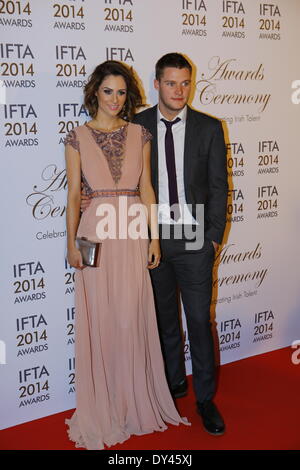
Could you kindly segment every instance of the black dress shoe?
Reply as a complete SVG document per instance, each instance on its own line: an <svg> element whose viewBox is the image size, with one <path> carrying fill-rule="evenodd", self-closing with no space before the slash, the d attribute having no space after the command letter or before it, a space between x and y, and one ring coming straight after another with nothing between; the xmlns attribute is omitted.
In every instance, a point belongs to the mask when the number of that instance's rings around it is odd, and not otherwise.
<svg viewBox="0 0 300 470"><path fill-rule="evenodd" d="M174 399L175 398L179 398L183 397L187 395L187 382L185 378L184 380L177 385L171 388L171 393Z"/></svg>
<svg viewBox="0 0 300 470"><path fill-rule="evenodd" d="M217 409L215 405L212 400L208 400L202 403L197 402L197 410L202 418L204 429L209 433L213 435L220 435L224 434L225 430L225 425L222 417Z"/></svg>

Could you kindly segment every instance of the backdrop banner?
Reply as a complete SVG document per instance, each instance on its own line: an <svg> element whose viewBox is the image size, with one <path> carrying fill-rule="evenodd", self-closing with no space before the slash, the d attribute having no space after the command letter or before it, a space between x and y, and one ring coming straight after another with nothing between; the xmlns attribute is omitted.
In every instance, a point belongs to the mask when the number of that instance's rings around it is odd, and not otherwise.
<svg viewBox="0 0 300 470"><path fill-rule="evenodd" d="M212 322L215 333L219 362L223 364L288 346L300 338L299 252L296 241L300 231L299 190L300 159L299 154L300 93L299 31L300 0L277 0L271 3L255 0L232 1L228 0L5 0L0 2L0 45L1 185L2 219L0 367L1 378L0 427L5 428L75 407L74 310L74 271L66 262L66 232L65 211L67 190L63 141L68 131L90 119L83 105L83 87L95 66L107 59L121 60L133 67L138 77L147 105L157 104L157 93L153 85L155 63L164 53L177 51L184 54L194 64L195 91L189 103L196 109L222 119L227 145L229 187L226 231L223 244L216 256L213 281ZM188 336L183 313L187 374L191 373Z"/></svg>

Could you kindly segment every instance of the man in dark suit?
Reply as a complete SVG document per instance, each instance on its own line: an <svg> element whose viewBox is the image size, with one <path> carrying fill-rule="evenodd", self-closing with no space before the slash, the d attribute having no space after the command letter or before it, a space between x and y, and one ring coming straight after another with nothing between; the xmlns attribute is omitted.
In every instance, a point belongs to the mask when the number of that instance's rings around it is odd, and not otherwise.
<svg viewBox="0 0 300 470"><path fill-rule="evenodd" d="M176 399L187 394L187 387L178 300L178 287L181 294L188 329L193 375L193 382L197 403L197 409L202 418L205 429L211 434L219 435L224 433L225 424L213 401L215 390L215 365L213 340L210 321L210 308L212 288L212 273L215 251L222 240L226 221L227 185L226 153L222 127L220 121L190 108L187 104L191 89L191 65L181 54L171 53L163 56L156 64L156 76L154 84L159 96L158 106L147 109L136 115L134 122L141 124L150 131L153 137L151 160L153 185L159 205L159 221L162 257L160 266L151 271L157 311L158 323L167 376L172 394ZM187 238L185 234L188 227L204 228L204 242L202 247L195 245L195 249L187 249ZM197 209L197 205L204 205L204 219ZM185 204L190 210L182 210ZM182 236L178 239L178 227ZM170 232L169 238L163 235Z"/></svg>

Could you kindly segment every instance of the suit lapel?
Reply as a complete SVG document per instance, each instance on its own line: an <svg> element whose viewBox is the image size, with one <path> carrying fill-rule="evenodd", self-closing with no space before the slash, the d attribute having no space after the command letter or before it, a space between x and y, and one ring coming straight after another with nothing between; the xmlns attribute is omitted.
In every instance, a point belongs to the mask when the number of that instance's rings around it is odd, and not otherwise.
<svg viewBox="0 0 300 470"><path fill-rule="evenodd" d="M157 129L157 105L149 109L149 121L147 122L147 126L153 137L151 144L151 161L152 177L152 181L157 197L158 201L158 152Z"/></svg>
<svg viewBox="0 0 300 470"><path fill-rule="evenodd" d="M184 185L186 198L188 198L192 156L194 148L193 144L197 139L197 128L193 110L187 105L186 127L185 131L184 154ZM151 144L151 157L152 177L152 181L158 201L158 153L157 130L157 105L149 109L149 115L147 121L147 126L153 137Z"/></svg>
<svg viewBox="0 0 300 470"><path fill-rule="evenodd" d="M197 139L197 130L193 113L193 111L188 105L187 109L186 122L185 136L184 149L184 180L185 194L187 199L189 186L191 166L192 157L193 149L193 144Z"/></svg>

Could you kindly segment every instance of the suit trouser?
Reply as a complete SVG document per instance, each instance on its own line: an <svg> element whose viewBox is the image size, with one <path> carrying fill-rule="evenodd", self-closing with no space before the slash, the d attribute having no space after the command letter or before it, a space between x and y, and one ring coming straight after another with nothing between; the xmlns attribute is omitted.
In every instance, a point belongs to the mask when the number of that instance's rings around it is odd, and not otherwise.
<svg viewBox="0 0 300 470"><path fill-rule="evenodd" d="M186 250L186 240L182 239L177 240L171 237L171 239L160 239L162 255L160 266L151 271L152 280L156 305L158 325L166 368L167 377L171 390L185 378L185 370L183 346L178 300L178 287L181 294L186 318L190 347L193 375L193 383L197 401L202 402L213 398L215 390L215 371L214 348L210 319L210 309L212 289L212 271L214 259L214 248L211 240L205 240L202 248L197 250Z"/></svg>

